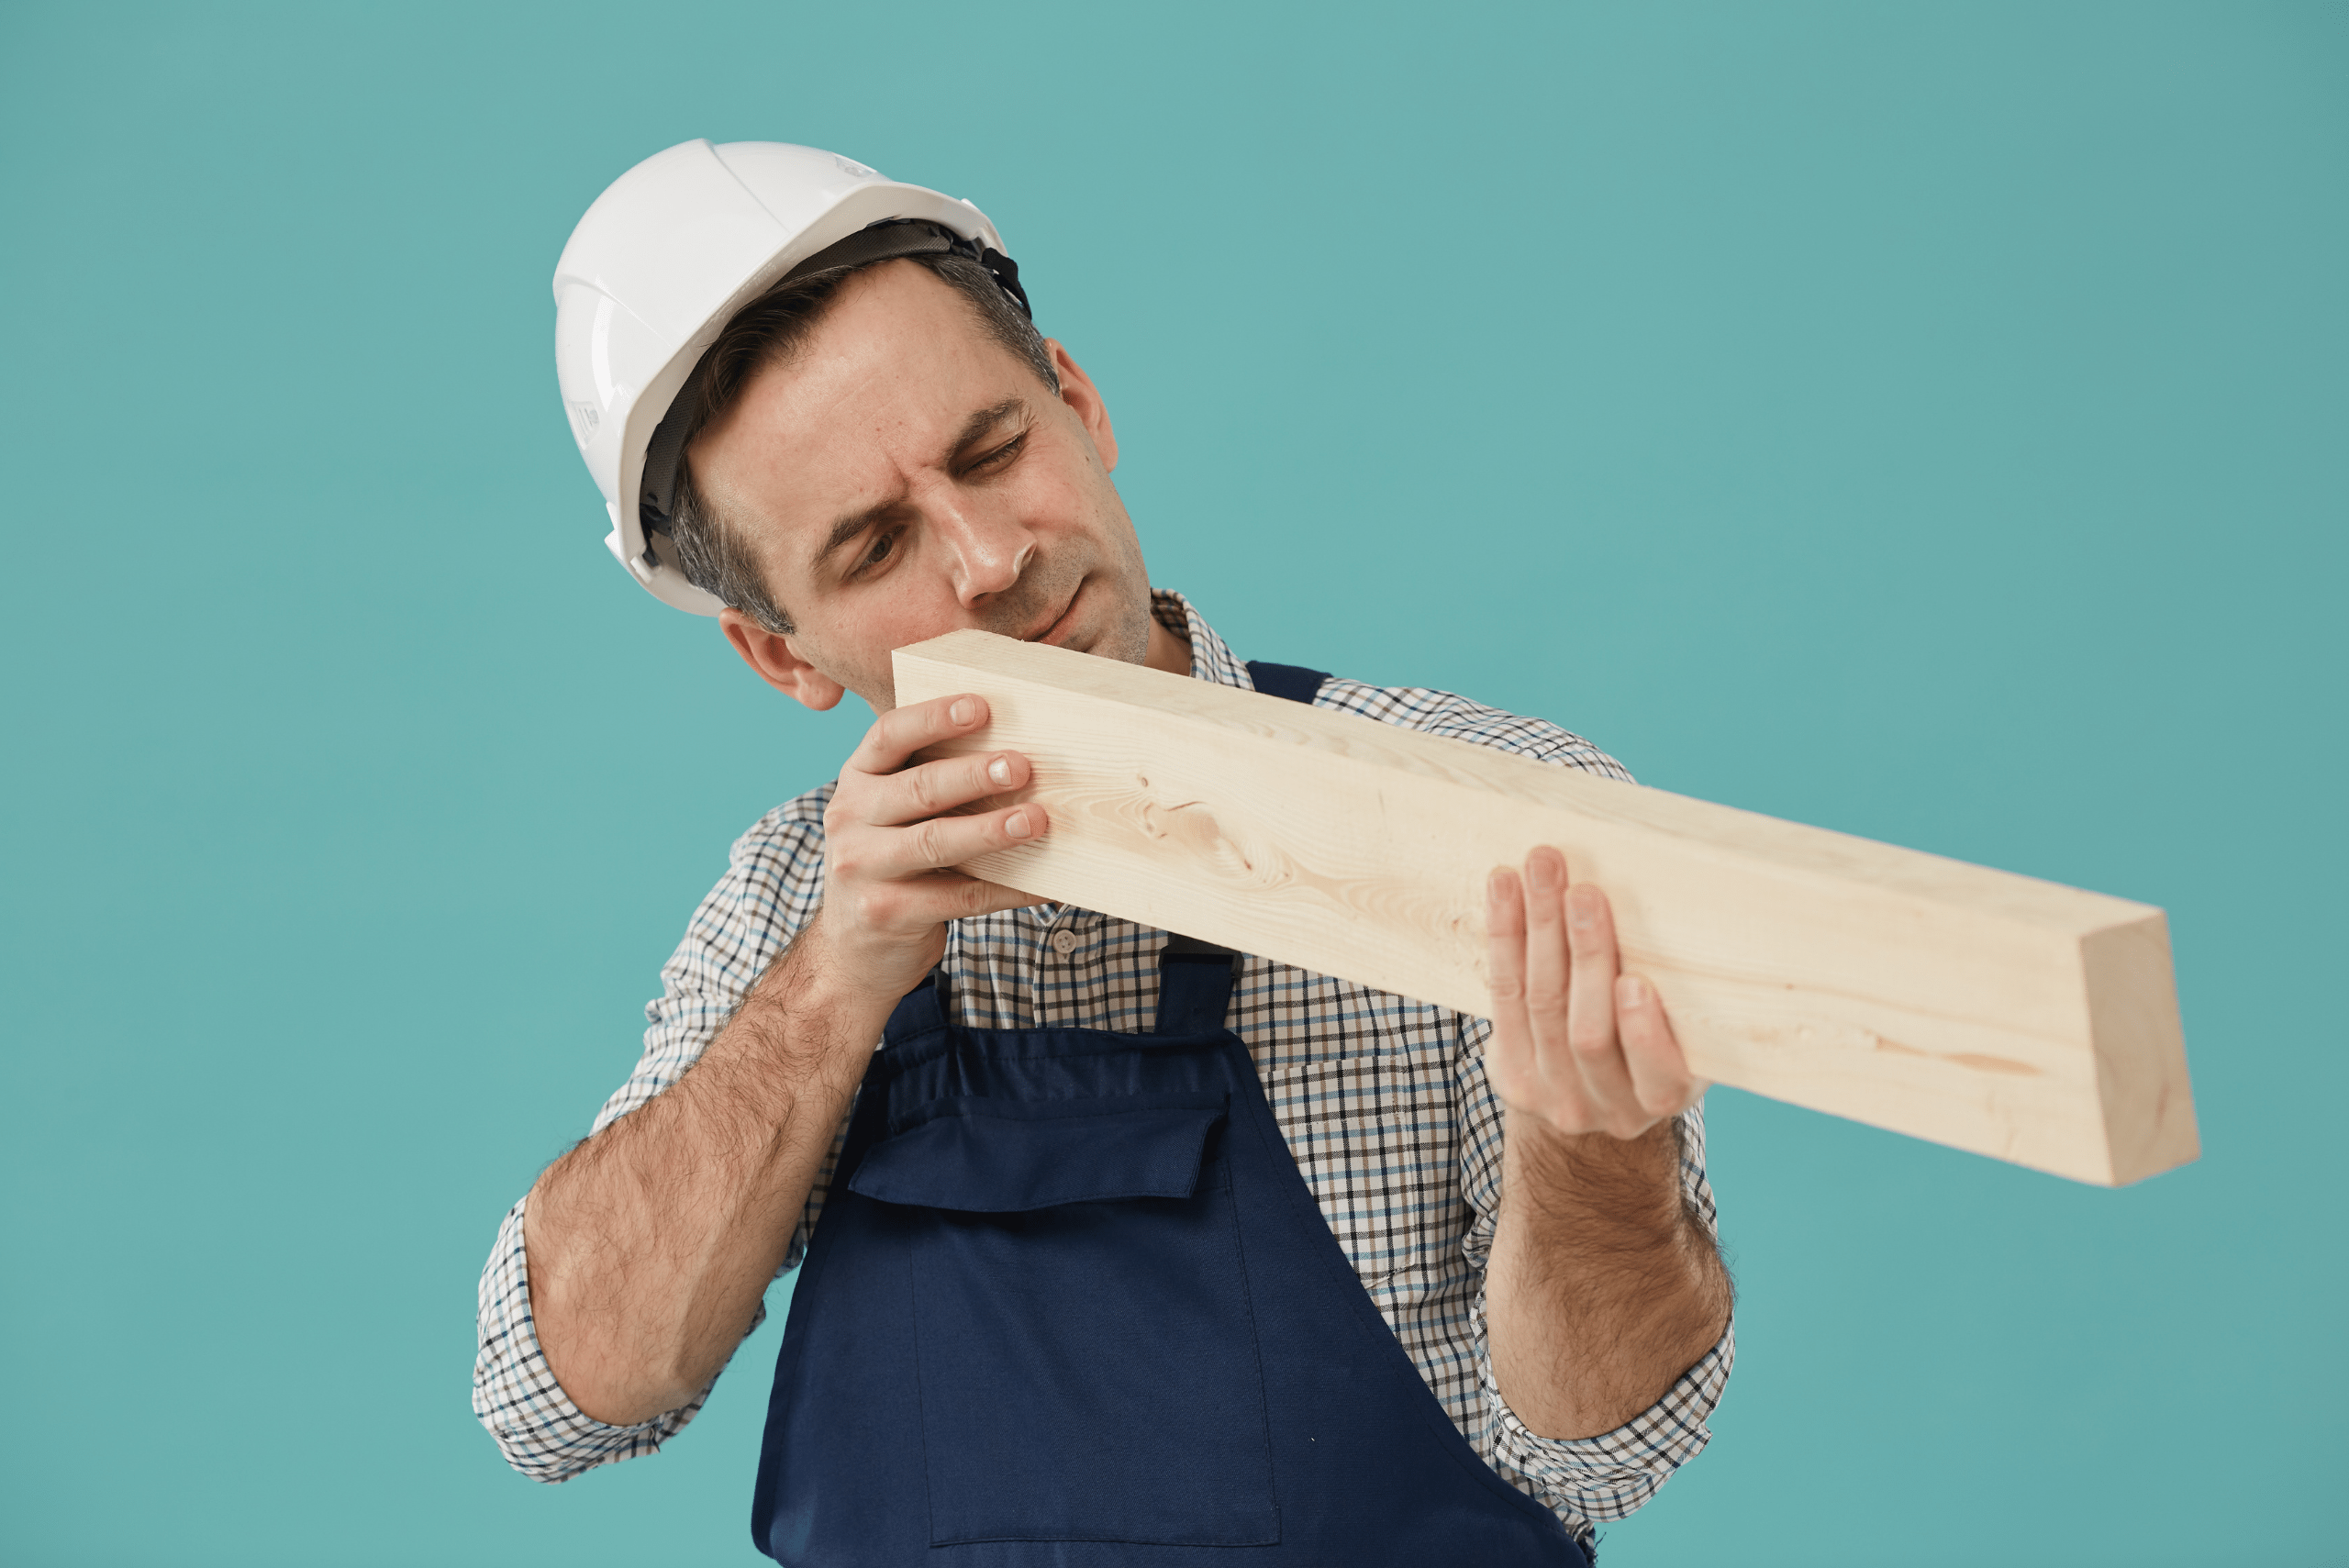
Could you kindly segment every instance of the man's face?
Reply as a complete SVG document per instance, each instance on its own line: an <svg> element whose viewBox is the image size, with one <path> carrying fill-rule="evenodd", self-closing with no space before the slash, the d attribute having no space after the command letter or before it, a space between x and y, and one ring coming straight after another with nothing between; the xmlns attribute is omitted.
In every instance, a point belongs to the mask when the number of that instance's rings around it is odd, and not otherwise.
<svg viewBox="0 0 2349 1568"><path fill-rule="evenodd" d="M770 591L796 626L788 651L820 674L818 696L837 683L883 712L895 706L891 651L958 628L974 628L1141 663L1151 646L1149 587L1135 531L1110 479L1117 447L1093 386L1054 344L1063 395L1056 399L1026 364L987 334L968 302L913 262L894 261L851 277L796 354L758 373L731 409L696 440L689 458L699 491L756 551Z"/></svg>

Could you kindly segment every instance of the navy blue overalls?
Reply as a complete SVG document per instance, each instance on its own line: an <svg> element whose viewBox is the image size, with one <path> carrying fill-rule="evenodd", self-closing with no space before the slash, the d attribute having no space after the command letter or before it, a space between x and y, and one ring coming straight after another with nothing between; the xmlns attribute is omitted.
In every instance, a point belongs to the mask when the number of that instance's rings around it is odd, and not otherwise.
<svg viewBox="0 0 2349 1568"><path fill-rule="evenodd" d="M1292 1158L1241 1039L1223 1027L1236 958L1178 937L1163 951L1153 1034L1070 1029L986 1030L948 1025L941 971L898 1004L863 1080L841 1158L794 1292L763 1445L752 1521L757 1546L783 1563L818 1568L1354 1568L1358 1566L1586 1568L1588 1560L1553 1513L1500 1478L1463 1439L1369 1298ZM1319 673L1252 664L1259 688L1310 700Z"/></svg>

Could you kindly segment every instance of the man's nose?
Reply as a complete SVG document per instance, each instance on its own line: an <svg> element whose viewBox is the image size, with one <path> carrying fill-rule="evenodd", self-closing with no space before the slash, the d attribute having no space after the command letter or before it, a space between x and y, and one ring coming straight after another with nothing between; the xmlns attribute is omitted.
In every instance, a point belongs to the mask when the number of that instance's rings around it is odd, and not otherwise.
<svg viewBox="0 0 2349 1568"><path fill-rule="evenodd" d="M950 554L953 587L960 604L974 608L1016 584L1037 546L1033 534L1009 511L957 498L940 506L937 526Z"/></svg>

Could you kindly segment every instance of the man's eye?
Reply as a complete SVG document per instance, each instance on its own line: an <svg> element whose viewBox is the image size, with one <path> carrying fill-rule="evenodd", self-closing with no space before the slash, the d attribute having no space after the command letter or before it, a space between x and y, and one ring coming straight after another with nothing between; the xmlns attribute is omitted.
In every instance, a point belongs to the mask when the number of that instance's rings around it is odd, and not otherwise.
<svg viewBox="0 0 2349 1568"><path fill-rule="evenodd" d="M1024 433L1019 437L990 452L971 466L974 472L1001 466L1019 452L1027 438Z"/></svg>
<svg viewBox="0 0 2349 1568"><path fill-rule="evenodd" d="M884 562L893 551L896 537L895 533L884 533L876 538L873 545L860 565L860 572L869 570Z"/></svg>

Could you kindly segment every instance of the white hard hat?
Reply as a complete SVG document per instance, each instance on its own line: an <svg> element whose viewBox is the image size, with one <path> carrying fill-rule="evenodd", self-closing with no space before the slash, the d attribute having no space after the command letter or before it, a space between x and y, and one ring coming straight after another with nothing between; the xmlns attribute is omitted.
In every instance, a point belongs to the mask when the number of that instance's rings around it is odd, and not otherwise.
<svg viewBox="0 0 2349 1568"><path fill-rule="evenodd" d="M704 139L672 147L630 168L595 201L571 234L555 272L557 373L574 439L605 499L613 527L606 545L640 584L672 606L714 617L722 605L683 576L666 527L690 409L674 406L701 357L734 313L791 273L923 252L958 250L983 262L1024 311L1028 305L996 229L976 206L930 190L890 181L867 166L818 149L770 142L711 143Z"/></svg>

